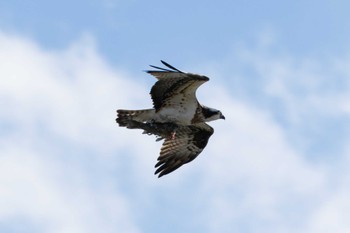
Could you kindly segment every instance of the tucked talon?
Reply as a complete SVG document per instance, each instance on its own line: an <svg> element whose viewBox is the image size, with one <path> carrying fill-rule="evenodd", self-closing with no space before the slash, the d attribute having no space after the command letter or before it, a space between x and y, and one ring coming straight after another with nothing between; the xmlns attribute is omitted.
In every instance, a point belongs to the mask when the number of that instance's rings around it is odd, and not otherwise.
<svg viewBox="0 0 350 233"><path fill-rule="evenodd" d="M171 133L171 139L174 140L175 140L176 135L176 131L175 131Z"/></svg>

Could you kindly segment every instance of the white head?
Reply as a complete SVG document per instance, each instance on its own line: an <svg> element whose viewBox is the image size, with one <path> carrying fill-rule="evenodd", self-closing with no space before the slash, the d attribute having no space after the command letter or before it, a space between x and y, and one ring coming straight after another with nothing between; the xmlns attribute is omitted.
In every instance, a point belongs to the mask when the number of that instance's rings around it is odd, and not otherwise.
<svg viewBox="0 0 350 233"><path fill-rule="evenodd" d="M220 119L225 119L224 115L219 110L211 108L204 106L202 106L202 111L203 115L205 118L205 122L207 122Z"/></svg>

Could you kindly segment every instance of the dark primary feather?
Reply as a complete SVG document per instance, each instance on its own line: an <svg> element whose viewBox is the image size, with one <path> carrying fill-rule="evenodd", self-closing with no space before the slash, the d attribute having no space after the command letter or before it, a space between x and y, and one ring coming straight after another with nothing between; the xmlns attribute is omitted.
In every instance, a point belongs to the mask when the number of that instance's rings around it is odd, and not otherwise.
<svg viewBox="0 0 350 233"><path fill-rule="evenodd" d="M162 60L160 61L166 66L171 69L171 70L159 67L152 65L150 65L150 67L164 71L169 72L174 72L185 73L167 63ZM145 71L148 72L160 72L158 71Z"/></svg>
<svg viewBox="0 0 350 233"><path fill-rule="evenodd" d="M191 161L197 157L203 150L207 144L210 137L214 132L213 128L205 123L195 124L196 125L182 126L177 128L171 136L166 138L162 146L158 162L155 166L157 169L154 174L159 174L158 178L169 173L175 170L181 166Z"/></svg>
<svg viewBox="0 0 350 233"><path fill-rule="evenodd" d="M171 65L162 60L161 61L162 63L169 68L178 72L182 73L184 73Z"/></svg>

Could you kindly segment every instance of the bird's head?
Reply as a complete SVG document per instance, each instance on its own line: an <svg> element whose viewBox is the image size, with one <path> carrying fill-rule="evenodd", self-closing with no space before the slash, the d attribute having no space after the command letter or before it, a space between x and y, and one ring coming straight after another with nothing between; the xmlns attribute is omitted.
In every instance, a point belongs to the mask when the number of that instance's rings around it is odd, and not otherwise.
<svg viewBox="0 0 350 233"><path fill-rule="evenodd" d="M202 106L202 111L203 115L205 118L205 122L207 122L220 119L225 119L225 117L220 110L215 109L204 106Z"/></svg>

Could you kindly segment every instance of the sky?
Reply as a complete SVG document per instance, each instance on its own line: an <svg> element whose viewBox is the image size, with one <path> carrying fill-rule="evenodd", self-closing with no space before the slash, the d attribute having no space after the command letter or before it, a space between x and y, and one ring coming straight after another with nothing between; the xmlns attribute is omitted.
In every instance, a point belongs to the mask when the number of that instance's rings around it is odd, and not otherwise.
<svg viewBox="0 0 350 233"><path fill-rule="evenodd" d="M158 232L321 233L325 232L343 233L350 232L350 145L350 21L348 1L289 1L183 1L97 0L79 1L14 1L0 1L0 233L83 233L101 232L150 233ZM159 179L153 174L161 143L137 130L120 129L115 122L116 109L141 109L153 106L148 92L156 79L144 72L151 65L161 66L160 60L164 60L179 69L208 76L210 80L198 89L197 96L201 103L222 111L227 119L209 123L216 130L204 151L193 161L170 174Z"/></svg>

